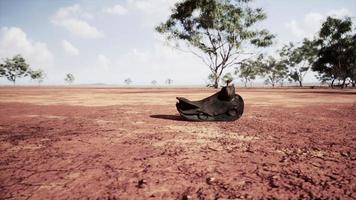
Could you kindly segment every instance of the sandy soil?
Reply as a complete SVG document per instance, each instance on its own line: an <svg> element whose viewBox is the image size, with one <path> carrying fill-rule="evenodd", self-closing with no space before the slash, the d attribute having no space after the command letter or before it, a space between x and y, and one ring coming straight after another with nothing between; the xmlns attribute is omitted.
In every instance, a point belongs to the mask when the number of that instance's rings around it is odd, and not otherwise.
<svg viewBox="0 0 356 200"><path fill-rule="evenodd" d="M289 199L356 199L356 90L300 89L238 89L238 93L245 99L245 112L242 118L233 122L194 122L182 121L175 108L175 96L184 96L195 101L216 92L212 89L134 88L64 88L44 87L40 88L0 87L0 199Z"/></svg>

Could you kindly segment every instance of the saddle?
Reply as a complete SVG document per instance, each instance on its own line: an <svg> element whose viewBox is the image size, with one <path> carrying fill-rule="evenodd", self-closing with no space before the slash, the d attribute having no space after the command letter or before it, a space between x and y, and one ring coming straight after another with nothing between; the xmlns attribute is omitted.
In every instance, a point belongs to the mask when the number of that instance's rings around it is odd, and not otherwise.
<svg viewBox="0 0 356 200"><path fill-rule="evenodd" d="M244 108L244 102L241 96L235 93L235 89L233 85L223 87L220 91L208 97L198 101L191 101L183 97L177 97L178 101L176 105L177 109L181 116L183 118L187 120L202 121L231 121L236 120L242 116Z"/></svg>

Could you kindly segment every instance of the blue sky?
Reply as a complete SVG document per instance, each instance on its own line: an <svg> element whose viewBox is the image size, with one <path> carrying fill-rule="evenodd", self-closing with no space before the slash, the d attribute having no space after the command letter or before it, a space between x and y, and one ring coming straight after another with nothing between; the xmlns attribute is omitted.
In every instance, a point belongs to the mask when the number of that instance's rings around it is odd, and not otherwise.
<svg viewBox="0 0 356 200"><path fill-rule="evenodd" d="M123 84L123 80L129 77L133 80L133 84L141 85L150 84L153 79L162 85L167 78L173 79L175 84L180 85L205 84L209 73L207 67L197 58L193 55L170 48L154 30L154 26L166 19L170 13L170 9L177 0L121 0L117 1L81 0L74 1L64 0L51 1L43 0L0 0L0 58L10 57L18 53L22 54L34 69L41 68L47 72L46 84L64 84L63 80L66 73L73 73L76 78L76 83L94 83ZM257 0L253 4L263 8L269 17L261 25L277 35L276 43L267 51L271 51L290 41L301 41L303 37L312 37L320 26L321 21L325 19L328 14L340 17L347 15L353 17L356 13L356 0L301 0L297 1L289 0L275 0L271 1ZM18 83L31 84L30 79L23 79ZM315 81L311 72L307 77L307 81ZM8 84L6 80L2 77L0 84Z"/></svg>

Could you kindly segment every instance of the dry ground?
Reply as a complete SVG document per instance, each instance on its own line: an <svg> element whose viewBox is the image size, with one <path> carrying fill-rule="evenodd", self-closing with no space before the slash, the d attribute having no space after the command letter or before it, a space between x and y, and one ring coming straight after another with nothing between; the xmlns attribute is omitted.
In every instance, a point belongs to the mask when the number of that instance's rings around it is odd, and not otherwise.
<svg viewBox="0 0 356 200"><path fill-rule="evenodd" d="M0 199L244 199L328 199L356 199L356 150L356 90L300 89L237 89L238 93L245 99L245 112L242 118L234 122L190 122L181 120L175 108L175 96L183 96L195 100L205 97L216 91L209 89L110 88L0 87Z"/></svg>

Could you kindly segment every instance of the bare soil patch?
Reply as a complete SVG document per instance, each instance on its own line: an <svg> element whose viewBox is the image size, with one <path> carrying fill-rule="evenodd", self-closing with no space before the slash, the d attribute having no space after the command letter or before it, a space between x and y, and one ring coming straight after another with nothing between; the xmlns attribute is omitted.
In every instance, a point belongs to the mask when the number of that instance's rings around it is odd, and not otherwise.
<svg viewBox="0 0 356 200"><path fill-rule="evenodd" d="M245 100L245 112L240 120L232 122L190 122L181 120L175 108L175 96L183 96L195 100L211 95L216 90L201 88L110 88L0 87L0 199L259 199L356 199L356 150L356 90L302 89L238 89L237 91Z"/></svg>

